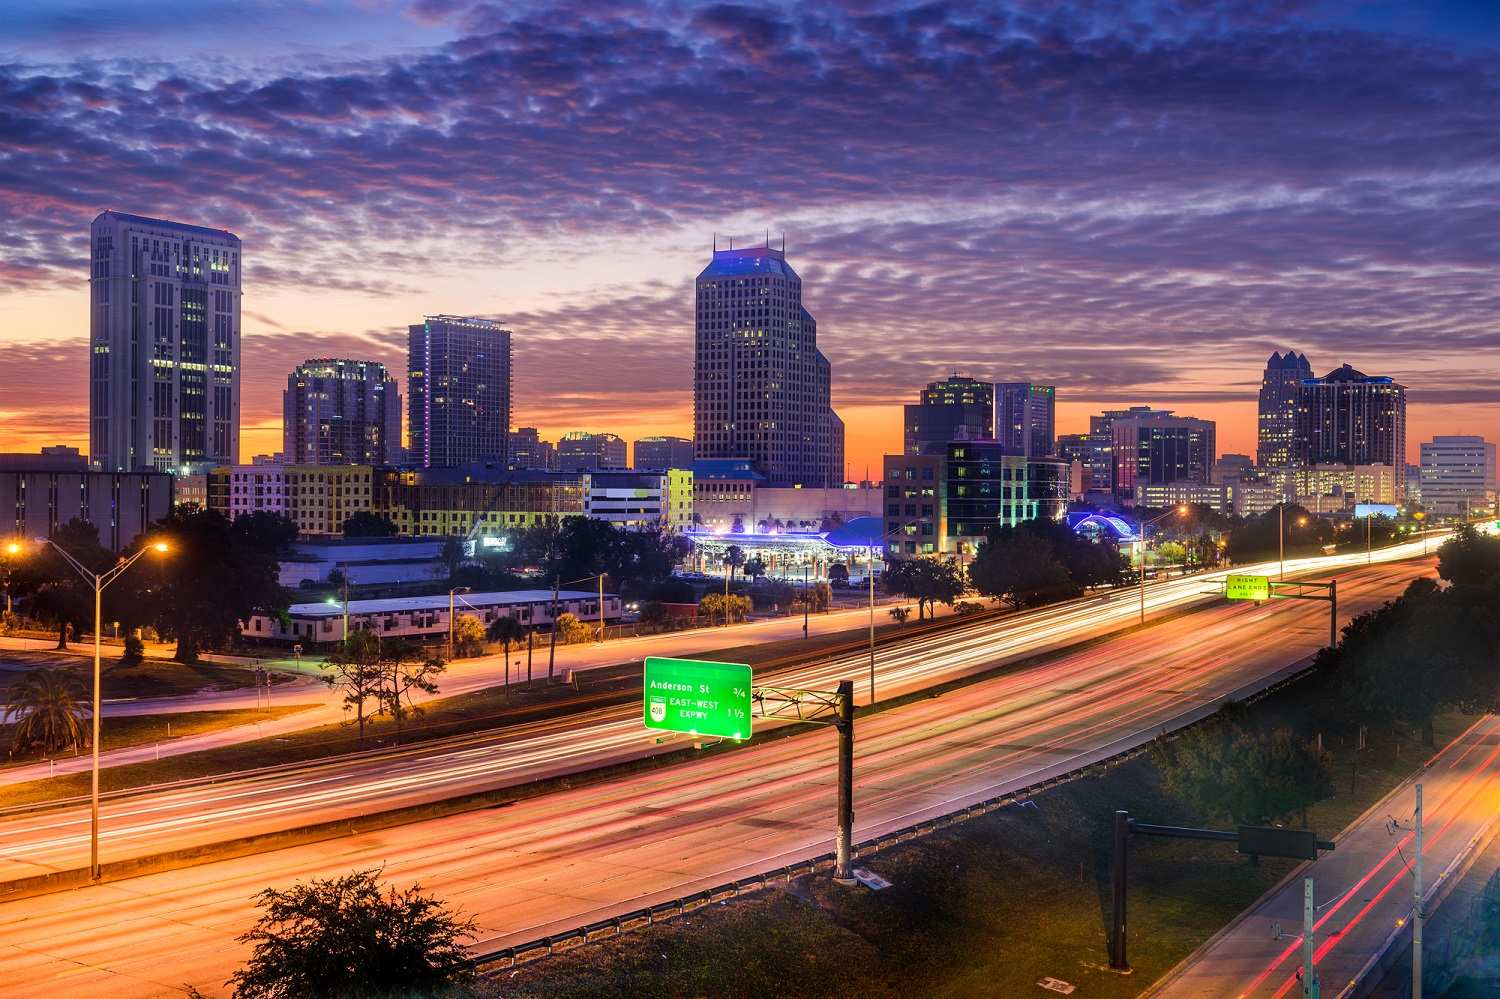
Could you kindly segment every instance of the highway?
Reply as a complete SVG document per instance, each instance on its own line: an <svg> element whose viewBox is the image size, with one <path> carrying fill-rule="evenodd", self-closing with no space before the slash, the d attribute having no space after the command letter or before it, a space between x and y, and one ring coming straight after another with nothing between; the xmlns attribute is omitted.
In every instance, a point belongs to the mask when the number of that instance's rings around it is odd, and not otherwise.
<svg viewBox="0 0 1500 999"><path fill-rule="evenodd" d="M252 893L310 876L378 866L397 883L418 882L478 918L482 946L500 946L622 912L828 851L833 834L834 732L823 728L651 771L486 809L332 841L0 905L0 976L8 995L174 995L187 982L214 996L246 952L233 940L253 920ZM1283 673L1327 640L1327 605L1300 601L1214 606L862 719L856 723L856 840L867 839L1117 752ZM110 806L104 855L190 842L202 823L234 822L240 832L286 805L305 817L389 803L447 780L449 790L508 780L527 771L574 765L580 742L592 761L646 751L644 730L632 720L575 722L567 731L533 734L491 759L489 752L392 763L390 772L290 777L273 793L231 785L195 790L196 809L152 796ZM880 673L888 690L1012 656L1017 637L990 624L987 635L950 636L890 655ZM6 821L0 840L12 871L66 863L80 853L77 818L68 811ZM1340 577L1342 619L1379 605L1432 565L1415 561L1350 570ZM811 668L808 678L825 687L862 663ZM1032 627L1045 632L1044 615L1028 616Z"/></svg>
<svg viewBox="0 0 1500 999"><path fill-rule="evenodd" d="M592 769L686 746L686 737L648 738L636 707L625 705L510 728L484 738L459 740L453 747L418 746L402 753L350 757L310 766L177 789L155 791L109 802L101 817L101 860L105 863L321 821L343 819ZM1005 619L979 622L882 648L877 659L877 693L883 698L911 692L1128 626L1139 612L1136 600L1117 594L1111 599L1085 600ZM0 818L0 882L85 866L88 846L88 812L80 805ZM855 677L858 701L868 700L868 658L853 654L777 674L776 686L830 691L845 677ZM1147 611L1209 601L1214 581L1200 575L1147 588ZM1293 606L1327 620L1326 603L1276 601L1270 607L1284 614ZM1346 620L1352 610L1353 589L1343 599ZM1352 561L1347 555L1323 562Z"/></svg>
<svg viewBox="0 0 1500 999"><path fill-rule="evenodd" d="M1213 941L1152 994L1152 999L1300 999L1300 984L1303 876L1313 877L1315 890L1314 957L1324 997L1344 996L1388 938L1412 913L1414 841L1412 822L1415 780L1406 782L1337 839L1337 850L1324 855ZM1500 717L1485 716L1432 760L1420 777L1424 793L1424 895L1430 897L1439 875L1464 851L1471 839L1500 819ZM1279 939L1273 930L1278 924L1284 933Z"/></svg>

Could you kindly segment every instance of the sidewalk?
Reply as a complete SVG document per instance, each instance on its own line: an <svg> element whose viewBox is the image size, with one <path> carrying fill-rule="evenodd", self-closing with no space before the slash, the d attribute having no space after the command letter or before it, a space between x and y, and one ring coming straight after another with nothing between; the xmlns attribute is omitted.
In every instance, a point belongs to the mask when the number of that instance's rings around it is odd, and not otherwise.
<svg viewBox="0 0 1500 999"><path fill-rule="evenodd" d="M1393 791L1336 837L1337 849L1302 867L1146 993L1153 999L1211 999L1301 996L1295 977L1301 962L1303 877L1315 879L1315 961L1325 997L1342 996L1411 915L1414 784L1423 783L1425 812L1424 897L1431 898L1443 872L1464 859L1473 841L1493 826L1500 803L1500 717L1487 715L1432 759L1422 772Z"/></svg>

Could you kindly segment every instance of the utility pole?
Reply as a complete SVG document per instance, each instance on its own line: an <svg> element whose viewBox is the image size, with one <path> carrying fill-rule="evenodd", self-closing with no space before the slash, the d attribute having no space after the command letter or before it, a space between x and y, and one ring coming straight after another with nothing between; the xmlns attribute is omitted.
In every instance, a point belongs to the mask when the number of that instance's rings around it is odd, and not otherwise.
<svg viewBox="0 0 1500 999"><path fill-rule="evenodd" d="M532 669L534 638L534 628L528 626L527 635L527 689L530 690L532 685Z"/></svg>
<svg viewBox="0 0 1500 999"><path fill-rule="evenodd" d="M599 618L599 641L601 645L605 642L605 617L604 594L604 583L606 574L601 572L598 579L599 603L598 602Z"/></svg>
<svg viewBox="0 0 1500 999"><path fill-rule="evenodd" d="M852 872L853 780L854 711L853 680L840 680L838 686L838 702L834 723L839 735L838 765L836 863L834 877L839 883L850 884L854 882Z"/></svg>
<svg viewBox="0 0 1500 999"><path fill-rule="evenodd" d="M1338 642L1338 613L1337 580L1332 578L1329 583L1330 619L1329 648L1337 648Z"/></svg>
<svg viewBox="0 0 1500 999"><path fill-rule="evenodd" d="M724 627L728 628L730 616L730 609L729 605L730 595L730 584L731 574L733 570L733 564L726 553L725 562L725 576L724 599L723 616L724 614Z"/></svg>
<svg viewBox="0 0 1500 999"><path fill-rule="evenodd" d="M561 576L555 573L552 600L550 607L551 631L549 649L548 678L549 682L553 679L554 675L555 654L557 629L559 581Z"/></svg>
<svg viewBox="0 0 1500 999"><path fill-rule="evenodd" d="M1129 970L1126 942L1127 920L1126 910L1127 896L1127 858L1129 830L1129 812L1124 810L1117 810L1114 815L1112 862L1111 866L1112 916L1109 939L1109 954L1110 968L1117 971Z"/></svg>
<svg viewBox="0 0 1500 999"><path fill-rule="evenodd" d="M1366 522L1367 546L1367 565L1371 564L1372 560L1372 526L1373 515L1367 514L1365 518Z"/></svg>
<svg viewBox="0 0 1500 999"><path fill-rule="evenodd" d="M1423 819L1423 785L1419 783L1415 787L1416 797L1414 820L1415 830L1412 935L1412 999L1422 999L1422 958L1424 913L1423 908L1423 844L1424 840Z"/></svg>
<svg viewBox="0 0 1500 999"><path fill-rule="evenodd" d="M1314 965L1314 948L1313 943L1315 916L1314 893L1314 883L1312 878L1305 878L1304 883L1303 927L1301 947L1302 951L1302 999L1317 999L1320 990Z"/></svg>

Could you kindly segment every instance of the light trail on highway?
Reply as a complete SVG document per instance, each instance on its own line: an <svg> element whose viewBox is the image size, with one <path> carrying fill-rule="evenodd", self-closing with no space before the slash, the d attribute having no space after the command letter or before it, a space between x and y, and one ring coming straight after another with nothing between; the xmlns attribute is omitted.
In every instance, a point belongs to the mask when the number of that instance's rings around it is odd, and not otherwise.
<svg viewBox="0 0 1500 999"><path fill-rule="evenodd" d="M266 886L363 867L381 867L396 883L418 882L478 918L482 947L514 943L686 894L828 851L833 836L834 733L818 728L743 748L476 811L249 857L0 905L0 974L17 996L56 995L61 985L125 996L162 994L186 981L213 994L245 951L232 941L253 919L249 897ZM1327 641L1326 605L1281 600L1263 606L1221 604L858 719L855 768L856 840L875 837L1115 753L1281 675ZM1349 617L1394 596L1430 562L1357 568L1341 577L1341 608ZM648 738L632 712L630 739L607 747L636 752ZM400 781L417 775L416 761L395 763L378 780ZM158 826L157 836L186 842L183 832ZM65 826L28 835L67 839ZM479 758L467 755L444 765L464 769ZM333 792L337 786L322 783L302 794Z"/></svg>
<svg viewBox="0 0 1500 999"><path fill-rule="evenodd" d="M356 757L208 784L151 792L111 802L101 817L101 857L108 862L320 822L351 818L618 764L686 747L689 738L651 739L641 726L638 706L623 706L513 727L482 743L457 749L417 745L406 754ZM896 697L1131 626L1139 612L1134 591L1081 600L1001 619L964 624L881 648L877 662L881 695ZM0 881L79 867L87 845L87 811L75 807L25 813L0 821ZM1228 569L1148 586L1147 612L1159 613L1212 601ZM861 652L777 673L775 686L829 690L842 678L864 676L868 661ZM1366 572L1364 554L1287 560L1288 574L1351 568ZM1047 670L1025 671L1017 680L1017 695L1051 702ZM1422 545L1414 543L1383 550L1387 561L1420 554ZM1274 572L1276 563L1236 567L1235 572ZM1269 607L1286 616L1291 601L1276 601Z"/></svg>

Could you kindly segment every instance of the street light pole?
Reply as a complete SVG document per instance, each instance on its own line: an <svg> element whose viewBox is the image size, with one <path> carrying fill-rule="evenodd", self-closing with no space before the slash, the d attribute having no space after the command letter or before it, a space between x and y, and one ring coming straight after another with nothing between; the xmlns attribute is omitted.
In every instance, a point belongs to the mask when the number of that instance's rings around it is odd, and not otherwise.
<svg viewBox="0 0 1500 999"><path fill-rule="evenodd" d="M449 592L448 658L450 662L454 659L455 636L455 595L462 593L468 593L472 591L468 586L452 587ZM346 603L346 616L347 614L347 601ZM345 626L347 635L347 622Z"/></svg>
<svg viewBox="0 0 1500 999"><path fill-rule="evenodd" d="M1176 507L1172 510L1150 521L1137 518L1140 525L1139 603L1139 624L1144 625L1146 620L1145 595L1146 555L1147 551L1146 544L1147 529L1151 526L1174 515L1185 515L1189 508L1184 504Z"/></svg>
<svg viewBox="0 0 1500 999"><path fill-rule="evenodd" d="M102 873L99 858L100 749L102 698L101 693L102 656L102 591L149 551L164 553L169 549L164 542L157 542L116 563L112 568L102 573L97 573L89 569L51 539L38 539L48 544L93 588L94 602L94 637L91 736L92 740L91 753L90 873L92 880L98 881Z"/></svg>
<svg viewBox="0 0 1500 999"><path fill-rule="evenodd" d="M1285 575L1285 521L1284 517L1285 507L1284 501L1278 505L1278 512L1279 528L1278 532L1279 548L1279 579L1284 581Z"/></svg>
<svg viewBox="0 0 1500 999"><path fill-rule="evenodd" d="M808 564L804 560L804 588L803 592L804 618L803 630L805 641L809 636L809 628L810 600L808 576Z"/></svg>

